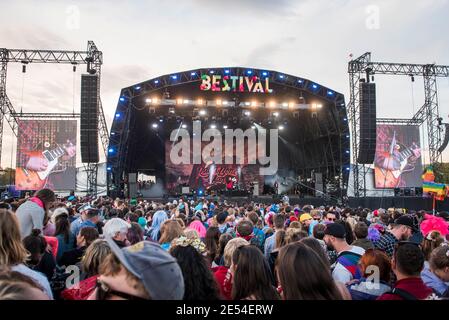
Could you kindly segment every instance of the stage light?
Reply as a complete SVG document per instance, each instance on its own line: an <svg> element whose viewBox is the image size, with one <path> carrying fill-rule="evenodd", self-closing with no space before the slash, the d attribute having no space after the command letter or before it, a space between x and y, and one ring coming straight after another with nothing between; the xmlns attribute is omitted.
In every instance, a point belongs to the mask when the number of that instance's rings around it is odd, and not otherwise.
<svg viewBox="0 0 449 320"><path fill-rule="evenodd" d="M279 113L278 112L274 112L273 115L274 117L278 117L279 115Z"/></svg>
<svg viewBox="0 0 449 320"><path fill-rule="evenodd" d="M249 102L245 102L245 104L244 102L245 106L250 106L252 104Z"/></svg>
<svg viewBox="0 0 449 320"><path fill-rule="evenodd" d="M135 88L136 90L140 90L142 88L140 86L136 86Z"/></svg>
<svg viewBox="0 0 449 320"><path fill-rule="evenodd" d="M202 116L206 115L206 111L205 110L201 110L200 109L199 114Z"/></svg>
<svg viewBox="0 0 449 320"><path fill-rule="evenodd" d="M317 88L318 90L318 85L317 84L313 84L312 87L312 88L316 90Z"/></svg>
<svg viewBox="0 0 449 320"><path fill-rule="evenodd" d="M157 127L158 129L158 124L157 123L153 123L152 126L152 128L156 129Z"/></svg>
<svg viewBox="0 0 449 320"><path fill-rule="evenodd" d="M111 167L107 167L107 170L110 171L113 169Z"/></svg>
<svg viewBox="0 0 449 320"><path fill-rule="evenodd" d="M280 79L284 79L285 76L281 74L279 76Z"/></svg>
<svg viewBox="0 0 449 320"><path fill-rule="evenodd" d="M203 105L203 100L202 99L198 99L197 102L198 105Z"/></svg>
<svg viewBox="0 0 449 320"><path fill-rule="evenodd" d="M121 114L120 113L116 113L115 116L116 118L120 118Z"/></svg>
<svg viewBox="0 0 449 320"><path fill-rule="evenodd" d="M170 77L174 80L177 80L178 76L177 78L177 75L173 75Z"/></svg>
<svg viewBox="0 0 449 320"><path fill-rule="evenodd" d="M187 125L186 124L182 124L182 128L185 129L187 128Z"/></svg>
<svg viewBox="0 0 449 320"><path fill-rule="evenodd" d="M249 111L245 111L244 114L246 116L250 116L251 114L251 112Z"/></svg>
<svg viewBox="0 0 449 320"><path fill-rule="evenodd" d="M281 125L277 128L282 131L283 129L284 131L284 126L282 125Z"/></svg>
<svg viewBox="0 0 449 320"><path fill-rule="evenodd" d="M255 129L257 128L253 125L252 124L251 129L255 130L253 129Z"/></svg>
<svg viewBox="0 0 449 320"><path fill-rule="evenodd" d="M247 70L247 74L250 75L252 74L252 70Z"/></svg>
<svg viewBox="0 0 449 320"><path fill-rule="evenodd" d="M148 98L146 100L145 98L145 103L148 104L150 104L152 101L152 99Z"/></svg>
<svg viewBox="0 0 449 320"><path fill-rule="evenodd" d="M177 100L177 104L180 105L184 104L183 103L183 99L182 98L178 98Z"/></svg>
<svg viewBox="0 0 449 320"><path fill-rule="evenodd" d="M276 102L274 101L270 101L269 104L270 107L273 108L276 106Z"/></svg>
<svg viewBox="0 0 449 320"><path fill-rule="evenodd" d="M326 93L330 96L333 96L334 94L334 92L333 91L329 91Z"/></svg>
<svg viewBox="0 0 449 320"><path fill-rule="evenodd" d="M288 103L284 102L283 104L282 102L282 107L288 107Z"/></svg>
<svg viewBox="0 0 449 320"><path fill-rule="evenodd" d="M159 120L159 122L163 123L161 122L165 121L161 118Z"/></svg>
<svg viewBox="0 0 449 320"><path fill-rule="evenodd" d="M159 83L159 80L155 80L154 83L157 84Z"/></svg>
<svg viewBox="0 0 449 320"><path fill-rule="evenodd" d="M219 99L216 100L216 105L219 106L223 105L222 104L222 101Z"/></svg>
<svg viewBox="0 0 449 320"><path fill-rule="evenodd" d="M347 166L346 171L350 171L350 167L348 167Z"/></svg>
<svg viewBox="0 0 449 320"><path fill-rule="evenodd" d="M223 128L226 129L229 127L227 125L223 125Z"/></svg>
<svg viewBox="0 0 449 320"><path fill-rule="evenodd" d="M215 124L211 124L210 127L212 129L216 129L216 125Z"/></svg>
<svg viewBox="0 0 449 320"><path fill-rule="evenodd" d="M346 150L346 153L349 154L351 152L348 150Z"/></svg>
<svg viewBox="0 0 449 320"><path fill-rule="evenodd" d="M321 104L317 104L317 108L320 109L322 109L323 105Z"/></svg>
<svg viewBox="0 0 449 320"><path fill-rule="evenodd" d="M347 136L345 137L349 139L351 137L349 135L345 135Z"/></svg>
<svg viewBox="0 0 449 320"><path fill-rule="evenodd" d="M257 101L252 101L251 104L252 107L257 107L258 104Z"/></svg>
<svg viewBox="0 0 449 320"><path fill-rule="evenodd" d="M294 102L290 102L289 104L289 108L292 108L290 109L294 108L295 104Z"/></svg>
<svg viewBox="0 0 449 320"><path fill-rule="evenodd" d="M223 101L223 105L228 105L228 101Z"/></svg>
<svg viewBox="0 0 449 320"><path fill-rule="evenodd" d="M224 74L229 74L230 72L230 71L226 69L224 72L226 73Z"/></svg>
<svg viewBox="0 0 449 320"><path fill-rule="evenodd" d="M200 189L198 192L198 196L199 194L200 196L203 195L203 190Z"/></svg>
<svg viewBox="0 0 449 320"><path fill-rule="evenodd" d="M157 104L158 102L158 98L155 97L151 99L151 103L153 104Z"/></svg>
<svg viewBox="0 0 449 320"><path fill-rule="evenodd" d="M174 108L170 108L169 111L170 112L168 113L175 114L175 109Z"/></svg>
<svg viewBox="0 0 449 320"><path fill-rule="evenodd" d="M190 101L188 100L183 100L184 105L185 104L189 104Z"/></svg>
<svg viewBox="0 0 449 320"><path fill-rule="evenodd" d="M125 99L124 97L120 97L120 99L118 99L122 102L126 100Z"/></svg>
<svg viewBox="0 0 449 320"><path fill-rule="evenodd" d="M343 118L343 121L347 121L347 118Z"/></svg>
<svg viewBox="0 0 449 320"><path fill-rule="evenodd" d="M191 72L191 76L195 76L197 74L195 72Z"/></svg>
<svg viewBox="0 0 449 320"><path fill-rule="evenodd" d="M213 70L208 71L211 73L209 74L214 74L216 72Z"/></svg>
<svg viewBox="0 0 449 320"><path fill-rule="evenodd" d="M303 82L303 80L299 79L298 78L298 83L302 84Z"/></svg>
<svg viewBox="0 0 449 320"><path fill-rule="evenodd" d="M115 135L115 132L111 132L111 135Z"/></svg>
<svg viewBox="0 0 449 320"><path fill-rule="evenodd" d="M264 76L267 76L269 74L266 72L262 72L263 77Z"/></svg>
<svg viewBox="0 0 449 320"><path fill-rule="evenodd" d="M113 147L112 149L111 147L108 151L109 153L113 153L114 151Z"/></svg>

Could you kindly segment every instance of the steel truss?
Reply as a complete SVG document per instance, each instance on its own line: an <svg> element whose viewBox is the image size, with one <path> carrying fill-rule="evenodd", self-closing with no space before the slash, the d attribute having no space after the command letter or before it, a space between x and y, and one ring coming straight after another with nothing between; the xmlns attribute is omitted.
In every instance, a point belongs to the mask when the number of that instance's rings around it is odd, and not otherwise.
<svg viewBox="0 0 449 320"><path fill-rule="evenodd" d="M101 66L103 62L103 54L98 49L93 41L88 41L87 50L83 51L49 50L8 49L4 48L0 48L0 59L1 63L0 70L0 164L3 136L3 128L5 118L14 133L17 137L18 118L79 118L80 114L68 113L64 114L58 113L17 113L7 95L6 89L7 77L7 69L8 63L21 63L25 65L31 63L46 63L71 64L74 66L81 64L87 65L87 72L91 74L97 74L100 80L101 74ZM109 142L109 135L100 97L99 95L98 107L99 105L99 132L105 156L107 156L107 149ZM97 179L98 163L87 163L88 175L88 189L95 194L97 193ZM100 81L98 81L98 92L100 92Z"/></svg>
<svg viewBox="0 0 449 320"><path fill-rule="evenodd" d="M437 82L437 77L449 77L449 66L445 66L432 64L415 64L371 62L371 53L367 52L358 58L349 62L348 66L348 70L350 86L350 101L348 105L348 110L350 125L352 136L352 153L354 164L352 169L354 176L354 193L356 197L362 196L360 191L363 191L363 196L366 196L366 175L368 171L368 166L363 165L359 168L357 161L359 150L359 142L360 138L359 134L360 114L359 89L359 83L362 81L370 82L370 77L376 74L389 75L399 75L413 77L418 76L423 77L424 81L425 97L425 103L411 119L378 119L378 122L383 123L411 124L420 125L426 123L427 127L430 158L431 163L437 163L441 157L441 153L438 149L441 142L441 132L438 124L439 114L438 105Z"/></svg>

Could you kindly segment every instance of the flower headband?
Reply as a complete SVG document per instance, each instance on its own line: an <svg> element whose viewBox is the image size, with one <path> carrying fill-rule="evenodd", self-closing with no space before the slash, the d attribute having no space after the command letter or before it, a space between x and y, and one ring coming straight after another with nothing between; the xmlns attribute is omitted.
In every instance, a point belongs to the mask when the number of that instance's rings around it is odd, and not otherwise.
<svg viewBox="0 0 449 320"><path fill-rule="evenodd" d="M202 253L206 251L206 247L205 245L200 239L196 238L190 239L184 236L182 236L172 241L172 246L180 246L184 247L191 246L195 248L199 253Z"/></svg>

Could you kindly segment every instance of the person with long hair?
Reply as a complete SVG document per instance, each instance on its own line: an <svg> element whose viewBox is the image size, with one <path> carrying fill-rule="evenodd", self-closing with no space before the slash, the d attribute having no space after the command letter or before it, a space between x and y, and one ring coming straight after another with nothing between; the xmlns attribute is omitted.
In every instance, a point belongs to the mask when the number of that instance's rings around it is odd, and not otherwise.
<svg viewBox="0 0 449 320"><path fill-rule="evenodd" d="M224 265L224 254L225 248L228 243L231 239L233 239L232 235L228 233L224 233L226 234L221 234L219 238L218 247L215 258L214 259L213 265L215 265L215 268Z"/></svg>
<svg viewBox="0 0 449 320"><path fill-rule="evenodd" d="M0 301L27 300L49 300L49 297L45 293L41 286L40 286L31 278L26 276L19 272L8 270L10 269L2 269L0 272Z"/></svg>
<svg viewBox="0 0 449 320"><path fill-rule="evenodd" d="M8 210L4 209L0 209L0 266L9 268L13 271L19 272L31 278L41 287L42 287L49 298L53 299L53 295L47 278L43 275L29 268L25 264L28 258L28 253L22 242L21 237L18 220L14 214Z"/></svg>
<svg viewBox="0 0 449 320"><path fill-rule="evenodd" d="M68 251L63 254L60 260L60 266L66 266L75 265L79 263L85 252L92 242L99 238L99 234L96 228L92 227L83 227L76 238L77 244L77 248Z"/></svg>
<svg viewBox="0 0 449 320"><path fill-rule="evenodd" d="M193 240L182 237L177 239L173 242L169 252L177 261L182 271L184 282L185 291L183 299L188 301L197 300L220 300L218 288L213 275L209 267L206 259L203 255L205 252L205 246L199 239Z"/></svg>
<svg viewBox="0 0 449 320"><path fill-rule="evenodd" d="M284 300L342 300L342 296L335 282L332 277L329 267L324 262L322 258L312 249L303 243L297 242L283 247L280 251L277 267L277 275L281 290L281 295Z"/></svg>
<svg viewBox="0 0 449 320"><path fill-rule="evenodd" d="M211 227L209 228L208 228L206 233L205 242L204 240L206 247L207 257L209 261L209 265L212 265L216 256L217 256L218 249L220 236L221 235L219 230L218 227Z"/></svg>
<svg viewBox="0 0 449 320"><path fill-rule="evenodd" d="M43 189L36 192L33 197L30 198L21 205L20 205L15 214L18 220L22 239L31 234L32 229L39 229L43 232L44 226L47 222L48 218L48 212L51 207L56 199L55 193L49 189Z"/></svg>
<svg viewBox="0 0 449 320"><path fill-rule="evenodd" d="M76 240L75 236L71 233L70 228L70 222L68 214L63 213L55 217L55 223L56 227L55 236L58 241L58 248L56 258L58 264L63 254L68 251L74 249Z"/></svg>
<svg viewBox="0 0 449 320"><path fill-rule="evenodd" d="M179 223L175 220L166 220L162 225L160 230L161 232L161 236L159 242L160 243L162 248L167 251L170 249L172 241L180 237L183 233L183 231Z"/></svg>
<svg viewBox="0 0 449 320"><path fill-rule="evenodd" d="M168 217L165 211L161 210L157 210L152 217L151 223L151 227L148 231L148 235L147 240L150 240L154 242L158 242L161 236L161 230L160 230L163 223L167 220L168 220Z"/></svg>
<svg viewBox="0 0 449 320"><path fill-rule="evenodd" d="M278 300L279 296L274 285L274 279L269 266L262 253L256 246L243 246L236 249L233 254L232 259L231 271L233 275L232 300Z"/></svg>

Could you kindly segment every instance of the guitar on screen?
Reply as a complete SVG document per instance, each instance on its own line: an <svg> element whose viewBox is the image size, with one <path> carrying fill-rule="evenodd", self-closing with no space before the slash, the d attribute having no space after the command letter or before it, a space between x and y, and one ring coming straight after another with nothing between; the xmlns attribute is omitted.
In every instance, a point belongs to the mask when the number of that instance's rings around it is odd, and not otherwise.
<svg viewBox="0 0 449 320"><path fill-rule="evenodd" d="M29 157L29 159L26 166L16 168L16 185L19 190L36 190L44 188L47 185L50 174L65 171L63 170L55 171L54 169L57 165L61 157L67 156L70 158L74 156L76 148L69 140L66 145L60 146L50 150L22 152Z"/></svg>

